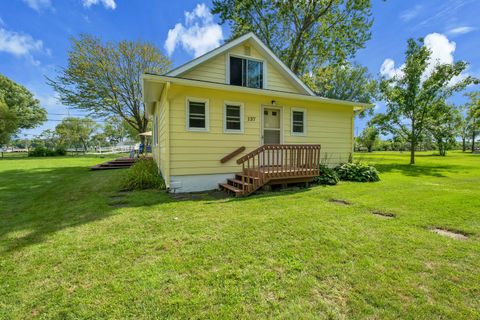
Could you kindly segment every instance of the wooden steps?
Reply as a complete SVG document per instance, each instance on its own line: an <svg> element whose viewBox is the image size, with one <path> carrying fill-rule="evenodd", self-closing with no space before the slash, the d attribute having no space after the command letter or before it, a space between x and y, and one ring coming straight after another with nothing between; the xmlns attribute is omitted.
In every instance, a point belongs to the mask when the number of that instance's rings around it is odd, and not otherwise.
<svg viewBox="0 0 480 320"><path fill-rule="evenodd" d="M91 170L101 170L120 169L129 168L135 163L136 159L134 158L119 158L114 160L99 164L92 167L91 166Z"/></svg>

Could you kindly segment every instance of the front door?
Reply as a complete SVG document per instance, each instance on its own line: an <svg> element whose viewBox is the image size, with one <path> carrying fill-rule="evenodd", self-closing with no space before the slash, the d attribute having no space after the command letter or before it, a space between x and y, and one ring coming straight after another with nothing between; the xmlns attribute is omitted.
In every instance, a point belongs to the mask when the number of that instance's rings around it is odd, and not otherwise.
<svg viewBox="0 0 480 320"><path fill-rule="evenodd" d="M263 110L263 144L281 144L281 120L280 109L276 108L272 108L265 107Z"/></svg>

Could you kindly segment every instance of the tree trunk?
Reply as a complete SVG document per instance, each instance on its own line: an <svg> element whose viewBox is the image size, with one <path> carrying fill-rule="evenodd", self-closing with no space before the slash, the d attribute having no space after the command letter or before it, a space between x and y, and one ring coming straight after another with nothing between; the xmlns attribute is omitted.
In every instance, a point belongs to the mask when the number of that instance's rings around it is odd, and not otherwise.
<svg viewBox="0 0 480 320"><path fill-rule="evenodd" d="M462 137L462 151L465 152L466 150L466 139L463 135Z"/></svg>
<svg viewBox="0 0 480 320"><path fill-rule="evenodd" d="M367 149L370 154L372 151L372 146L368 146Z"/></svg>
<svg viewBox="0 0 480 320"><path fill-rule="evenodd" d="M476 127L472 128L472 143L471 148L472 154L475 150L475 143L476 135L475 128Z"/></svg>
<svg viewBox="0 0 480 320"><path fill-rule="evenodd" d="M410 163L411 165L415 164L415 145L412 140L410 148Z"/></svg>

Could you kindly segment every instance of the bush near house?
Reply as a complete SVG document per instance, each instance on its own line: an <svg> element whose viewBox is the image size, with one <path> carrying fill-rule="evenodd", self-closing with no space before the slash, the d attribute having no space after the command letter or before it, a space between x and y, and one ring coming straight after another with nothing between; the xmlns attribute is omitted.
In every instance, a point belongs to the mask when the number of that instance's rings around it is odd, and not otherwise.
<svg viewBox="0 0 480 320"><path fill-rule="evenodd" d="M150 159L140 159L129 169L128 169L123 182L123 187L128 190L155 189L165 189L165 184L163 179L159 173L158 168L154 161Z"/></svg>
<svg viewBox="0 0 480 320"><path fill-rule="evenodd" d="M319 176L314 178L314 183L322 185L335 185L338 183L339 179L338 175L335 170L325 165L320 165L320 174Z"/></svg>
<svg viewBox="0 0 480 320"><path fill-rule="evenodd" d="M351 163L346 163L340 165L335 168L335 172L337 173L340 180L348 181L365 182L375 182L380 180L378 172L375 167L358 162Z"/></svg>

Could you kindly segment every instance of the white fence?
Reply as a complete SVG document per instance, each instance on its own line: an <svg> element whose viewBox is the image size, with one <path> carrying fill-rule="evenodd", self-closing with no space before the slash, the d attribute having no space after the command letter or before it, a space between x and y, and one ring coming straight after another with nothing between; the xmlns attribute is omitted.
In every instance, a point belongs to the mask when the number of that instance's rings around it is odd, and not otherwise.
<svg viewBox="0 0 480 320"><path fill-rule="evenodd" d="M125 153L131 152L133 150L138 150L138 146L136 145L121 145L123 146L103 147L97 147L93 150L92 150L88 153L106 154Z"/></svg>

